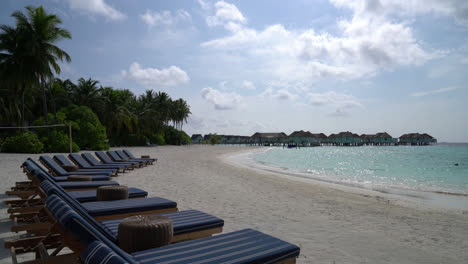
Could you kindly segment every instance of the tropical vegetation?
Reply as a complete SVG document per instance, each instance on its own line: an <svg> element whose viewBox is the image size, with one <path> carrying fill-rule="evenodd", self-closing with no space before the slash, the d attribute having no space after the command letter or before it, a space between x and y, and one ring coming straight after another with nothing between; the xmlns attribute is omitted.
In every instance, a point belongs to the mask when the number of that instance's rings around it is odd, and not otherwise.
<svg viewBox="0 0 468 264"><path fill-rule="evenodd" d="M61 19L57 16L46 12L42 6L37 7L27 6L25 14L18 10L12 14L16 26L0 25L0 127L21 127L72 123L73 151L80 149L105 149L111 146L125 145L170 144L178 144L189 143L190 139L182 130L184 124L191 113L189 105L182 99L173 100L167 93L148 90L139 96L127 89L116 89L102 86L99 81L89 78L81 78L74 82L68 79L64 80L56 77L60 72L60 62L71 62L70 56L55 44L63 39L71 39L71 33L61 27ZM68 126L52 128L34 128L33 133L26 130L0 130L0 140L3 151L17 151L4 144L27 137L33 143L30 152L48 151L53 152L64 152L69 150Z"/></svg>

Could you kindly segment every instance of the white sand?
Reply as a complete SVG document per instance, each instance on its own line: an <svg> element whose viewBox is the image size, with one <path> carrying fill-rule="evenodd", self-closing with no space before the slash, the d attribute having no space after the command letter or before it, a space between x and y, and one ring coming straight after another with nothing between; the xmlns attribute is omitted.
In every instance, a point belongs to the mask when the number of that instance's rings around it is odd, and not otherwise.
<svg viewBox="0 0 468 264"><path fill-rule="evenodd" d="M159 159L155 165L133 171L115 179L122 184L147 190L150 196L161 196L178 202L179 209L198 209L225 219L225 232L248 228L253 228L301 246L301 255L297 263L468 263L468 214L462 212L442 211L434 209L402 205L382 195L364 195L328 187L322 184L293 180L279 176L270 172L254 170L225 161L226 154L253 149L248 147L216 146L196 146L184 147L167 146L154 148L129 148L137 155L148 154ZM18 167L29 155L0 154L0 166L1 194L17 181L26 179ZM0 239L11 238L5 207L2 203L0 213ZM6 249L1 249L0 256L4 263L10 263L9 254Z"/></svg>

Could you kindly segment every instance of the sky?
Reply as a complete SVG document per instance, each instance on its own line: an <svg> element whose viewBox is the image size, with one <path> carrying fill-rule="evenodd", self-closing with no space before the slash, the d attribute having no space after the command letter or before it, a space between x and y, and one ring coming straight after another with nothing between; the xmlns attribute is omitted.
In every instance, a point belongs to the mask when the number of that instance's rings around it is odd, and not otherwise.
<svg viewBox="0 0 468 264"><path fill-rule="evenodd" d="M47 12L57 14L63 21L63 27L71 31L72 39L62 41L57 44L72 57L71 63L61 63L60 78L76 81L79 77L96 79L104 86L131 90L138 95L149 89L167 92L173 99L184 98L190 106L192 114L183 128L187 133L249 135L255 132L291 132L301 130L328 134L349 131L360 134L368 134L386 131L394 137L413 132L428 133L442 142L468 142L468 0L303 0L289 1L279 0L235 1L181 0L177 1L129 0L47 0L41 1L7 0L0 3L0 24L14 25L11 13L28 5L43 5Z"/></svg>

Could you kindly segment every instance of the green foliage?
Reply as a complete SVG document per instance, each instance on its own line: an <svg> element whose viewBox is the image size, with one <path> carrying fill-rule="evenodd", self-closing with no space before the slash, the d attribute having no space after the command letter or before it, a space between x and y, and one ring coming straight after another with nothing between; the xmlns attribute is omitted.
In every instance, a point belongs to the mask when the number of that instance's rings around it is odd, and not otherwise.
<svg viewBox="0 0 468 264"><path fill-rule="evenodd" d="M75 85L71 80L61 80L53 76L60 73L59 61L69 62L72 58L55 44L61 40L71 38L71 34L65 29L61 28L62 22L58 16L49 13L41 6L37 7L27 6L25 12L17 11L11 15L15 20L15 26L0 25L0 86L0 125L11 126L20 126L34 121L35 125L67 123L72 120L73 132L73 139L82 149L107 149L106 137L110 139L112 145L145 145L149 141L156 144L180 144L191 140L181 129L191 113L189 105L182 99L173 100L167 93L149 90L138 96L127 89L115 89L111 87L102 87L97 80L89 78L80 78ZM64 149L68 131L64 128L50 128L46 129L37 129L37 133L46 145L47 151ZM171 125L173 129L166 130Z"/></svg>
<svg viewBox="0 0 468 264"><path fill-rule="evenodd" d="M174 127L168 126L164 129L164 137L166 144L176 145L180 145L184 143L189 144L190 142L190 137L183 131L176 130Z"/></svg>
<svg viewBox="0 0 468 264"><path fill-rule="evenodd" d="M23 131L25 132L18 135L6 138L2 145L2 152L13 153L40 153L44 150L44 145L40 141L38 137L35 133L28 131Z"/></svg>
<svg viewBox="0 0 468 264"><path fill-rule="evenodd" d="M135 146L146 146L148 141L148 140L145 136L137 134L130 134L128 138L127 144L124 145Z"/></svg>
<svg viewBox="0 0 468 264"><path fill-rule="evenodd" d="M221 140L221 136L220 136L215 133L216 134L211 134L210 132L209 137L209 143L212 145L219 144L220 140Z"/></svg>
<svg viewBox="0 0 468 264"><path fill-rule="evenodd" d="M45 137L41 138L41 141L45 143L43 144L47 147L44 149L48 152L57 153L69 153L70 149L69 144L69 135L62 132L54 130L50 132L49 138ZM77 144L74 141L72 144L72 151L75 152L79 152L79 148Z"/></svg>
<svg viewBox="0 0 468 264"><path fill-rule="evenodd" d="M61 109L58 114L64 114L66 118L65 122L66 121L71 121L72 125L72 135L73 141L77 143L80 148L84 149L103 150L108 149L108 145L106 143L106 134L105 127L102 125L97 116L89 107L83 106L70 105L66 107Z"/></svg>
<svg viewBox="0 0 468 264"><path fill-rule="evenodd" d="M150 143L158 145L165 145L166 143L164 137L164 135L157 133L152 133L149 138Z"/></svg>

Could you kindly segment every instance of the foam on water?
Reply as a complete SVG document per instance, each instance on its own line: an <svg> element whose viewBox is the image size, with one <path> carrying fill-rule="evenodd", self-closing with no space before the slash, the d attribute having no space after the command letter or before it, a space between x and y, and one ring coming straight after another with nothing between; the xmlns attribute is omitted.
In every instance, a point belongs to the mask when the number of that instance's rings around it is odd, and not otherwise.
<svg viewBox="0 0 468 264"><path fill-rule="evenodd" d="M386 192L400 193L406 191L407 195L413 192L421 192L437 194L446 194L465 197L463 204L468 200L468 145L435 145L433 146L394 146L378 147L374 146L362 147L319 147L295 149L272 148L268 151L256 153L252 158L257 162L279 170L299 173L313 179ZM468 203L462 207L468 207Z"/></svg>

